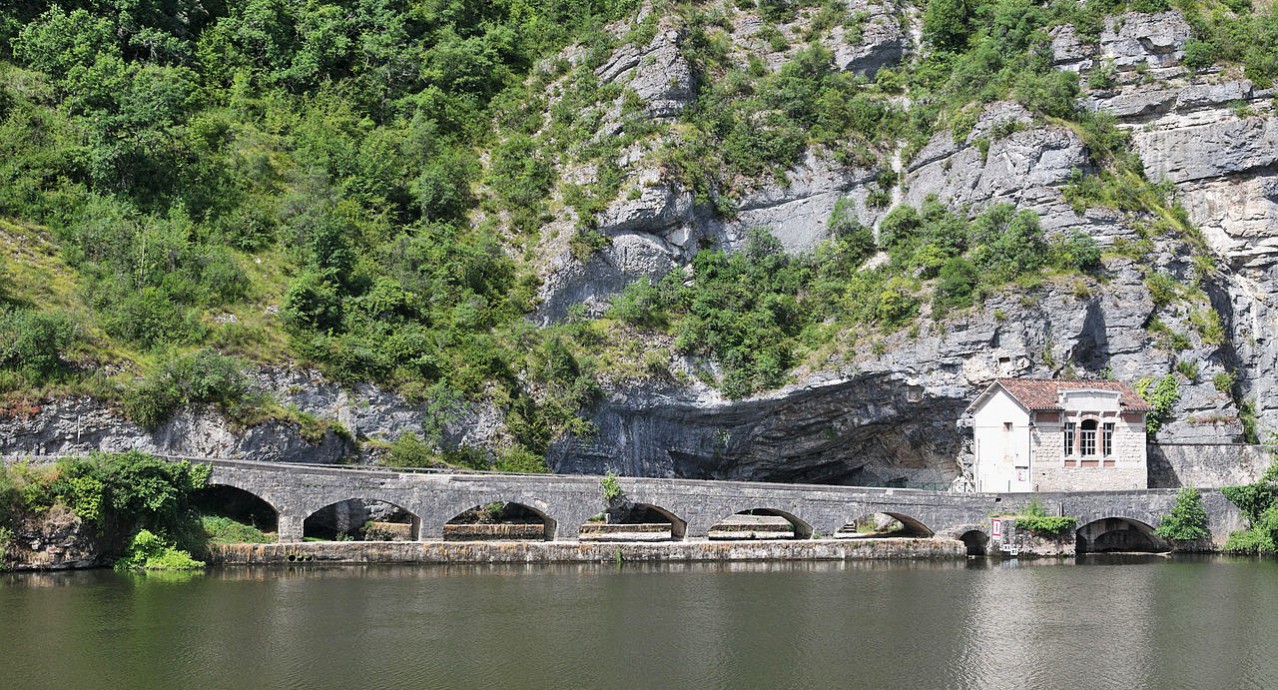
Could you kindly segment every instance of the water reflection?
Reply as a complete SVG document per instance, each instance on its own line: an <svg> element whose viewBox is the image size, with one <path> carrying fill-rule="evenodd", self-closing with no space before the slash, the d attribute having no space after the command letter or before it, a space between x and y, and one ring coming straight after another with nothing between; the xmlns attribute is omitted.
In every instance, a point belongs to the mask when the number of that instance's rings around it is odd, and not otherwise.
<svg viewBox="0 0 1278 690"><path fill-rule="evenodd" d="M98 572L22 574L0 577L0 668L6 669L4 687L243 688L725 687L1056 688L1266 687L1278 674L1278 632L1271 615L1278 607L1278 564L1244 559L1091 556L1074 561L950 561L504 566L227 568L184 581Z"/></svg>

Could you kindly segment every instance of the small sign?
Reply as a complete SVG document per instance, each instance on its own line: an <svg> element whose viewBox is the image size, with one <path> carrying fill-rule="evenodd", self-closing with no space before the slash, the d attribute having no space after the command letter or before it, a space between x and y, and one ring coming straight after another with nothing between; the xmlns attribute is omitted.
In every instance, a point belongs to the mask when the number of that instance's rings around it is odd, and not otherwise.
<svg viewBox="0 0 1278 690"><path fill-rule="evenodd" d="M1028 473L1026 469L1017 469L1017 481L1022 483L1027 481L1028 479L1027 475Z"/></svg>
<svg viewBox="0 0 1278 690"><path fill-rule="evenodd" d="M1002 535L1002 519L999 517L992 517L991 535L995 538L1000 538Z"/></svg>

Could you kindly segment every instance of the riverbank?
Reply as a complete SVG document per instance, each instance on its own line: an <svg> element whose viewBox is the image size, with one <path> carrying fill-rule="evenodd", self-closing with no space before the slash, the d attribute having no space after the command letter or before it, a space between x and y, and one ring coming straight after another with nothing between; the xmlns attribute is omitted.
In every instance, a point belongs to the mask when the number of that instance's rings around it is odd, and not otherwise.
<svg viewBox="0 0 1278 690"><path fill-rule="evenodd" d="M616 561L639 562L787 561L808 560L960 559L966 557L966 547L961 541L949 539L883 539L833 539L764 541L594 542L487 541L483 542L311 542L280 544L234 544L215 547L209 557L210 565L269 565L299 563L361 564L366 563L466 564L513 563L591 563Z"/></svg>

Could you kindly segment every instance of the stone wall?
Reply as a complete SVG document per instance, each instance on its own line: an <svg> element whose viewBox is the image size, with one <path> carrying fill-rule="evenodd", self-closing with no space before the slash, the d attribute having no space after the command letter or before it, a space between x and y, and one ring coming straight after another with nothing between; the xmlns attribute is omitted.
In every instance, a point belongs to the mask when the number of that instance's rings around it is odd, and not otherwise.
<svg viewBox="0 0 1278 690"><path fill-rule="evenodd" d="M209 560L217 565L245 565L305 563L414 563L433 564L562 563L740 561L914 559L958 559L966 557L966 548L961 541L950 539L863 539L851 540L625 543L559 542L312 542L289 544L245 544L220 546Z"/></svg>
<svg viewBox="0 0 1278 690"><path fill-rule="evenodd" d="M1070 492L1103 490L1127 490L1144 489L1148 480L1146 467L1138 464L1124 465L1113 467L1046 467L1036 464L1033 469L1033 479L1036 490Z"/></svg>
<svg viewBox="0 0 1278 690"><path fill-rule="evenodd" d="M1200 488L1214 488L1251 483L1259 479L1273 461L1273 449L1264 446L1240 444L1150 444L1148 448L1148 479L1150 488L1176 488L1184 486L1192 486Z"/></svg>

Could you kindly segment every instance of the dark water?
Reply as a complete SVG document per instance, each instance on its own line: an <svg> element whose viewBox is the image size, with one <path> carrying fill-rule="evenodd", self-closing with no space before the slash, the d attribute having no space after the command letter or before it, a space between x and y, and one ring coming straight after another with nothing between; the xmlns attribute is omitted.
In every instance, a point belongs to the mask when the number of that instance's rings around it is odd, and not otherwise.
<svg viewBox="0 0 1278 690"><path fill-rule="evenodd" d="M105 571L0 577L0 688L824 688L1278 688L1278 563L1247 560L1150 558L1046 565L962 563L480 568L408 567L222 570L187 578L120 575Z"/></svg>

